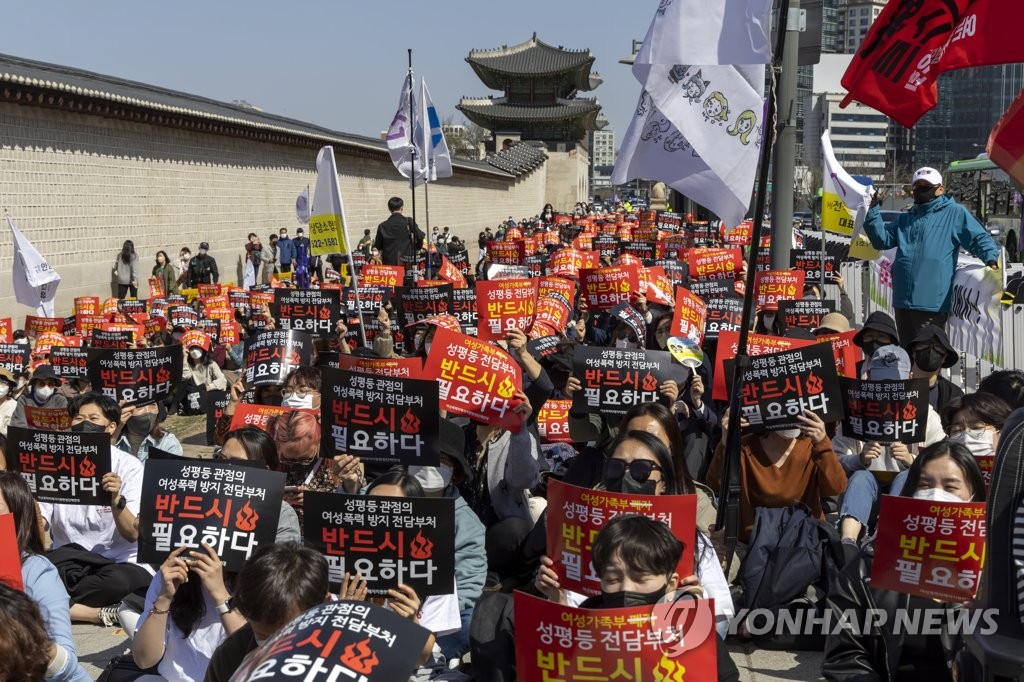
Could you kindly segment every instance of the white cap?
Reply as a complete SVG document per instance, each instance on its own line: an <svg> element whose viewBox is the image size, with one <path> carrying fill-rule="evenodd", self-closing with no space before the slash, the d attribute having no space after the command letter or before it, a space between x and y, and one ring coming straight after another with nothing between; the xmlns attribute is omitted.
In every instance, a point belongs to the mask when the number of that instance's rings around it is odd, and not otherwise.
<svg viewBox="0 0 1024 682"><path fill-rule="evenodd" d="M923 181L933 186L942 185L943 183L942 176L936 169L929 167L921 167L913 175L912 184L916 184L920 181Z"/></svg>

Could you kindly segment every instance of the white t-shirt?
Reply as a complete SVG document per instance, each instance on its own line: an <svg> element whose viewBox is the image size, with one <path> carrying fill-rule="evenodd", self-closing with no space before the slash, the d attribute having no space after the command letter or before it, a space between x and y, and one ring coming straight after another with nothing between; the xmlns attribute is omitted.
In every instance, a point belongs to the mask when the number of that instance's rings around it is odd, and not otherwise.
<svg viewBox="0 0 1024 682"><path fill-rule="evenodd" d="M135 563L137 554L137 543L128 541L117 531L111 506L58 504L39 502L40 513L50 525L54 549L69 544L77 544L110 560L119 563ZM128 508L135 516L139 514L144 466L137 458L121 450L111 447L111 458L112 470L123 480L121 493L126 499Z"/></svg>

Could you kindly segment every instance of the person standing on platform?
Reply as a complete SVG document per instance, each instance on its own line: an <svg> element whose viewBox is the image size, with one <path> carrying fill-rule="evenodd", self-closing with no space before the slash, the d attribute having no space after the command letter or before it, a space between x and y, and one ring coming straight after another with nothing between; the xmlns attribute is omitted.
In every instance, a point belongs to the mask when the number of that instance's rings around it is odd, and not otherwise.
<svg viewBox="0 0 1024 682"><path fill-rule="evenodd" d="M380 251L383 265L403 265L402 256L413 258L425 239L425 235L412 219L406 217L402 214L404 203L400 197L392 197L388 202L388 208L391 213L390 217L379 225L373 246Z"/></svg>
<svg viewBox="0 0 1024 682"><path fill-rule="evenodd" d="M296 251L294 242L288 236L288 232L287 228L281 228L279 232L279 236L277 244L278 250L279 273L283 275L287 275L291 273L293 260L296 258Z"/></svg>

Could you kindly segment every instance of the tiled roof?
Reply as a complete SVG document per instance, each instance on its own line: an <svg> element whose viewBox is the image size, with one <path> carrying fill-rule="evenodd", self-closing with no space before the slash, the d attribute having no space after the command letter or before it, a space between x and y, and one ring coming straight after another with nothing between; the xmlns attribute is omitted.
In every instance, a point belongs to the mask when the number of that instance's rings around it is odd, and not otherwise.
<svg viewBox="0 0 1024 682"><path fill-rule="evenodd" d="M559 99L557 104L536 106L508 104L504 98L462 98L457 108L469 117L476 115L497 121L524 121L533 122L556 121L596 114L601 108L596 99L579 98L575 99Z"/></svg>
<svg viewBox="0 0 1024 682"><path fill-rule="evenodd" d="M484 161L496 168L517 176L530 171L543 164L547 157L543 149L526 142L518 142L507 149L489 154Z"/></svg>
<svg viewBox="0 0 1024 682"><path fill-rule="evenodd" d="M569 50L547 44L539 40L534 32L533 37L525 42L514 46L488 50L472 50L466 60L470 63L497 72L515 75L530 74L536 75L561 73L576 70L593 64L594 58L589 50Z"/></svg>

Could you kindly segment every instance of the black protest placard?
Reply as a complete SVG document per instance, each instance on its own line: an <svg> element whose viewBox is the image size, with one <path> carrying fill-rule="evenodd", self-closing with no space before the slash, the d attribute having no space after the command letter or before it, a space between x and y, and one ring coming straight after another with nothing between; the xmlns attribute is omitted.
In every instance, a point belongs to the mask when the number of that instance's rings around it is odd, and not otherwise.
<svg viewBox="0 0 1024 682"><path fill-rule="evenodd" d="M385 307L391 300L392 288L383 286L360 286L357 291L353 288L344 289L344 299L346 306L346 312L351 315L362 313L375 314L381 308Z"/></svg>
<svg viewBox="0 0 1024 682"><path fill-rule="evenodd" d="M665 259L658 259L653 261L653 265L661 267L666 276L673 285L684 283L688 278L688 267L685 262L673 261ZM687 284L688 288L691 285Z"/></svg>
<svg viewBox="0 0 1024 682"><path fill-rule="evenodd" d="M29 345L12 344L0 344L0 367L4 368L16 375L25 371L29 366L31 350Z"/></svg>
<svg viewBox="0 0 1024 682"><path fill-rule="evenodd" d="M436 466L440 464L439 435L439 385L435 379L416 379L370 375L360 372L323 368L323 390L321 406L321 453L325 456L348 454L360 457L363 461L388 465L413 465Z"/></svg>
<svg viewBox="0 0 1024 682"><path fill-rule="evenodd" d="M619 242L614 235L606 234L597 234L592 241L592 250L597 251L602 258L614 259L618 253Z"/></svg>
<svg viewBox="0 0 1024 682"><path fill-rule="evenodd" d="M550 254L545 252L528 256L524 259L524 264L527 268L529 272L529 277L539 277L545 274L546 267Z"/></svg>
<svg viewBox="0 0 1024 682"><path fill-rule="evenodd" d="M177 327L192 328L197 327L199 320L199 315L195 310L188 306L184 305L172 305L167 308L166 315L167 323L169 328Z"/></svg>
<svg viewBox="0 0 1024 682"><path fill-rule="evenodd" d="M340 291L312 289L305 290L275 289L275 302L271 306L272 313L278 322L278 328L282 330L293 330L307 333L317 338L334 334L337 323L341 318L340 303Z"/></svg>
<svg viewBox="0 0 1024 682"><path fill-rule="evenodd" d="M735 298L715 298L707 300L707 313L705 327L705 339L717 339L721 331L739 331L742 325L742 315L743 301Z"/></svg>
<svg viewBox="0 0 1024 682"><path fill-rule="evenodd" d="M716 279L714 280L697 280L689 281L686 286L691 292L699 297L706 302L714 299L727 298L737 298L733 281Z"/></svg>
<svg viewBox="0 0 1024 682"><path fill-rule="evenodd" d="M636 350L582 346L576 348L573 357L573 374L580 380L582 388L573 395L573 413L594 413L615 416L620 416L636 405L656 401L660 398L659 388L666 380L675 380L682 387L687 378L687 371L682 366L672 363L671 354L665 351Z"/></svg>
<svg viewBox="0 0 1024 682"><path fill-rule="evenodd" d="M244 379L246 386L256 386L272 384L283 384L293 369L299 366L310 364L312 349L312 339L309 334L294 330L271 330L260 332L246 339Z"/></svg>
<svg viewBox="0 0 1024 682"><path fill-rule="evenodd" d="M347 495L306 491L304 498L303 534L306 545L314 547L328 559L331 585L339 585L345 573L361 575L367 582L369 594L384 595L388 590L403 584L413 587L420 597L454 593L454 500L450 498L417 498Z"/></svg>
<svg viewBox="0 0 1024 682"><path fill-rule="evenodd" d="M207 414L206 427L207 445L213 445L216 425L230 401L230 392L222 390L212 390L207 392L206 397L206 410Z"/></svg>
<svg viewBox="0 0 1024 682"><path fill-rule="evenodd" d="M477 306L477 297L475 288L454 289L451 314L458 320L463 333L472 336L477 336L478 317Z"/></svg>
<svg viewBox="0 0 1024 682"><path fill-rule="evenodd" d="M120 331L95 329L92 333L89 342L90 348L103 349L128 349L132 344L134 340L134 334L129 331Z"/></svg>
<svg viewBox="0 0 1024 682"><path fill-rule="evenodd" d="M451 314L453 305L453 285L448 284L419 287L395 287L396 304L393 304L399 315L398 321L400 326L405 327L419 322L426 318L441 314Z"/></svg>
<svg viewBox="0 0 1024 682"><path fill-rule="evenodd" d="M150 459L145 462L141 498L147 502L141 506L139 522L138 559L140 563L161 564L173 550L182 546L201 551L201 543L213 547L228 571L239 571L256 548L275 541L286 477L284 473L223 462L179 458L171 460Z"/></svg>
<svg viewBox="0 0 1024 682"><path fill-rule="evenodd" d="M207 319L205 318L200 320L196 328L202 331L209 337L210 341L211 347L218 345L220 341L221 321L214 319Z"/></svg>
<svg viewBox="0 0 1024 682"><path fill-rule="evenodd" d="M559 348L560 337L556 335L551 335L542 337L529 341L526 346L528 351L538 360L558 352Z"/></svg>
<svg viewBox="0 0 1024 682"><path fill-rule="evenodd" d="M88 377L88 352L85 348L66 346L51 347L49 359L55 375L64 379L73 378L79 378L84 379Z"/></svg>
<svg viewBox="0 0 1024 682"><path fill-rule="evenodd" d="M910 444L924 442L926 435L929 400L929 389L927 379L892 380L869 381L840 377L840 383L845 403L845 415L842 422L843 435L863 441L884 443L899 442Z"/></svg>
<svg viewBox="0 0 1024 682"><path fill-rule="evenodd" d="M324 603L298 616L278 631L271 639L245 659L231 678L232 682L249 682L292 679L296 680L308 670L319 679L337 682L391 682L408 679L415 669L430 634L429 630L387 608L360 601L341 600Z"/></svg>
<svg viewBox="0 0 1024 682"><path fill-rule="evenodd" d="M843 415L843 402L831 344L820 343L750 358L751 366L744 373L740 399L742 416L748 420L753 431L761 431L798 426L797 416L808 410L814 412L826 423L839 421ZM731 392L735 361L726 359L724 363L725 380Z"/></svg>
<svg viewBox="0 0 1024 682"><path fill-rule="evenodd" d="M104 433L85 433L44 431L10 426L7 431L6 466L21 475L39 502L63 504L110 506L111 494L102 490L101 481L103 475L111 471L111 449L109 436Z"/></svg>
<svg viewBox="0 0 1024 682"><path fill-rule="evenodd" d="M61 334L65 336L74 336L78 334L77 323L77 315L73 315L64 318Z"/></svg>
<svg viewBox="0 0 1024 682"><path fill-rule="evenodd" d="M181 380L183 359L181 345L140 349L116 350L91 350L88 371L88 377L93 390L101 392L116 401L138 406L162 400L170 396L176 384Z"/></svg>
<svg viewBox="0 0 1024 682"><path fill-rule="evenodd" d="M792 249L790 259L791 268L802 270L805 274L804 282L808 284L821 282L822 268L824 267L825 283L833 283L838 272L838 267L835 256L827 253L823 255L820 250L816 251L805 249Z"/></svg>
<svg viewBox="0 0 1024 682"><path fill-rule="evenodd" d="M470 273L468 254L468 251L461 251L454 254L450 253L447 257L450 263L454 266L459 269L464 276Z"/></svg>
<svg viewBox="0 0 1024 682"><path fill-rule="evenodd" d="M633 241L626 241L621 243L619 249L619 253L633 255L641 259L645 259L650 260L655 258L655 244L644 241Z"/></svg>
<svg viewBox="0 0 1024 682"><path fill-rule="evenodd" d="M778 300L778 314L787 329L797 328L814 329L820 326L821 320L825 315L836 311L836 301L812 299L802 299L798 300Z"/></svg>
<svg viewBox="0 0 1024 682"><path fill-rule="evenodd" d="M119 299L117 306L119 312L129 315L145 314L147 311L147 300L131 299Z"/></svg>
<svg viewBox="0 0 1024 682"><path fill-rule="evenodd" d="M250 303L249 293L243 290L233 289L228 292L229 306L234 310L239 311L244 318L249 314Z"/></svg>

